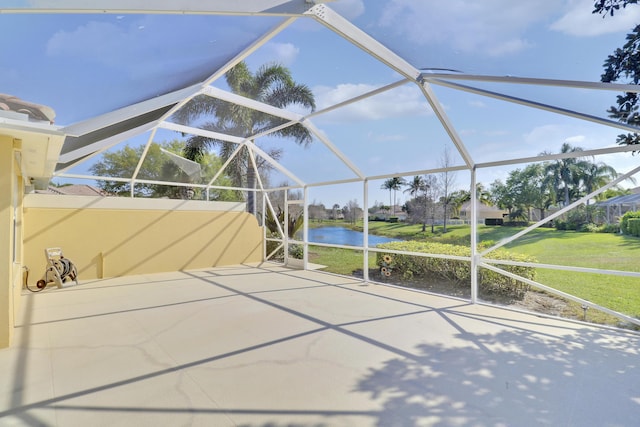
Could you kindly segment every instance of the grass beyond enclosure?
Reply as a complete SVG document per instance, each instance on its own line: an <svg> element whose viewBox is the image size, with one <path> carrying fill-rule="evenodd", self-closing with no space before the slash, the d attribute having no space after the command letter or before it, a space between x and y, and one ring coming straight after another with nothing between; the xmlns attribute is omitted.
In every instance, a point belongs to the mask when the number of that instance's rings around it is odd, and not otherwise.
<svg viewBox="0 0 640 427"><path fill-rule="evenodd" d="M505 246L509 251L532 256L540 263L591 268L640 272L640 238L631 236L606 233L584 233L572 231L560 231L550 228L538 228ZM570 272L538 268L536 281L559 290L633 317L640 317L640 279L635 277L614 276L610 275ZM421 225L410 225L401 223L369 222L369 233L408 240L429 241L466 245L470 245L470 227L457 225L448 227L448 232L443 234L438 226L435 234L431 234L429 226L424 234L421 230ZM312 247L311 252L315 262L330 266L329 271L349 275L362 268L361 252L326 248ZM515 234L524 228L514 227L498 227L478 226L478 241L487 244L499 241ZM369 266L375 268L375 256L371 255L369 259ZM589 312L589 318L597 322L599 314ZM362 230L362 223L358 223L354 228ZM576 304L575 310L581 313L582 309ZM349 227L349 224L331 224Z"/></svg>

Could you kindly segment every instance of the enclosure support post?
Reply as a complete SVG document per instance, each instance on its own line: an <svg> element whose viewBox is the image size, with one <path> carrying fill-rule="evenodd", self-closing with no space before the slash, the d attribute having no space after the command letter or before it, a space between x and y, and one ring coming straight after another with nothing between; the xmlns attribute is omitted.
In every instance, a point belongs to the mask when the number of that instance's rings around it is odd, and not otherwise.
<svg viewBox="0 0 640 427"><path fill-rule="evenodd" d="M283 242L284 260L284 264L287 265L289 264L289 219L288 196L288 189L285 189L283 198L284 202L284 213L283 236ZM275 220L278 221L278 219Z"/></svg>
<svg viewBox="0 0 640 427"><path fill-rule="evenodd" d="M363 279L365 282L369 282L369 265L368 232L369 225L368 222L368 181L366 178L363 182L363 248Z"/></svg>
<svg viewBox="0 0 640 427"><path fill-rule="evenodd" d="M309 219L308 210L308 186L305 185L303 192L303 202L304 200L303 209L303 240L304 244L303 249L303 269L308 271L308 247L309 249L308 240L308 223Z"/></svg>
<svg viewBox="0 0 640 427"><path fill-rule="evenodd" d="M470 170L471 174L470 203L471 201L471 230L470 237L471 259L471 301L473 304L477 303L478 291L478 264L477 241L477 199L476 168L474 167Z"/></svg>

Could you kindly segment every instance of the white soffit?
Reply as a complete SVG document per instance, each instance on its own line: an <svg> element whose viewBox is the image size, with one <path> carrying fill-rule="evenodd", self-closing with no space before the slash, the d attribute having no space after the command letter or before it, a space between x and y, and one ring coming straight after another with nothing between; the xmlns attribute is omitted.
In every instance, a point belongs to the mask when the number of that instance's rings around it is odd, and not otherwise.
<svg viewBox="0 0 640 427"><path fill-rule="evenodd" d="M0 118L0 134L9 136L13 138L21 141L20 152L20 164L21 172L25 178L47 178L51 177L55 169L62 147L64 139L64 135L57 126L46 123L36 123L4 118Z"/></svg>

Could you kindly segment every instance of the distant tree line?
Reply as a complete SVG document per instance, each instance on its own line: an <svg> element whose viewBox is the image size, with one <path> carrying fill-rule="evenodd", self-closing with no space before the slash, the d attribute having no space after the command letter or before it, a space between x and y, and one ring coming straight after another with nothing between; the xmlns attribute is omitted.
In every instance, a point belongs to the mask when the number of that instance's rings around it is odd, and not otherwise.
<svg viewBox="0 0 640 427"><path fill-rule="evenodd" d="M548 210L552 207L563 207L607 184L619 176L614 168L602 162L594 162L590 157L578 157L561 158L556 160L530 164L521 169L516 169L510 172L505 182L496 179L491 185L489 191L491 201L497 206L508 211L510 220L530 220L532 216L532 210L537 209L540 213L540 219L544 218ZM584 150L579 147L574 147L567 143L563 143L560 154L576 154ZM612 192L599 195L596 199L601 199L611 196Z"/></svg>

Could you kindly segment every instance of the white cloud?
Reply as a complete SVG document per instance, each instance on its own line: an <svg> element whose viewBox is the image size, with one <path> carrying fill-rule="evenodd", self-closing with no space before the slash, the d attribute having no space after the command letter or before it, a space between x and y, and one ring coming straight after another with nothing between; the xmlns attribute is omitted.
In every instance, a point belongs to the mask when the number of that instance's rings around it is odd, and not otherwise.
<svg viewBox="0 0 640 427"><path fill-rule="evenodd" d="M280 43L272 42L264 45L264 53L270 58L270 62L276 62L286 66L290 66L294 62L300 51L300 49L291 43Z"/></svg>
<svg viewBox="0 0 640 427"><path fill-rule="evenodd" d="M433 112L419 91L411 87L403 86L346 106L318 117L321 120L328 120L332 122L346 122L366 120L375 120L398 117L406 117L429 114ZM312 89L316 98L317 110L326 108L376 89L374 85L345 83L334 87L319 86Z"/></svg>
<svg viewBox="0 0 640 427"><path fill-rule="evenodd" d="M166 18L160 15L136 16L125 19L99 17L71 29L59 30L50 37L46 44L46 52L48 56L82 63L93 63L127 72L138 78L155 75L164 76L183 70L194 69L204 63L210 63L217 57L227 57L236 52L256 36L239 25L226 25L192 28L196 19L177 20L171 31L167 31ZM279 53L293 55L293 49L282 47ZM217 41L222 34L226 37L224 44ZM177 38L176 34L186 34Z"/></svg>
<svg viewBox="0 0 640 427"><path fill-rule="evenodd" d="M497 57L504 56L524 50L527 48L532 46L532 44L525 40L519 39L515 39L507 40L503 42L495 42L494 44L487 46L487 53L491 56Z"/></svg>
<svg viewBox="0 0 640 427"><path fill-rule="evenodd" d="M435 43L446 43L454 49L464 53L478 51L497 56L503 55L521 50L530 45L524 35L533 25L547 19L548 15L557 9L557 0L518 1L508 0L487 0L472 3L467 0L429 1L401 0L391 0L381 16L380 25L387 27L414 43L425 45Z"/></svg>
<svg viewBox="0 0 640 427"><path fill-rule="evenodd" d="M570 0L567 5L567 9L563 16L552 24L550 28L553 30L575 36L596 36L611 33L627 32L637 24L640 20L640 7L633 5L617 11L613 17L609 16L603 17L603 15L590 13L593 9L593 0Z"/></svg>
<svg viewBox="0 0 640 427"><path fill-rule="evenodd" d="M356 18L364 13L365 9L364 2L361 0L340 0L334 3L330 3L327 5L344 17L350 20Z"/></svg>
<svg viewBox="0 0 640 427"><path fill-rule="evenodd" d="M71 61L100 64L102 68L111 68L124 71L135 77L150 76L161 71L170 53L158 56L158 44L162 41L152 40L154 34L144 29L153 28L150 22L143 20L128 22L119 19L114 22L97 20L88 22L71 30L61 30L57 32L47 41L46 52L48 56L67 59ZM165 52L175 51L175 44L166 43L163 48Z"/></svg>
<svg viewBox="0 0 640 427"><path fill-rule="evenodd" d="M369 132L367 135L367 139L377 142L394 142L405 141L407 138L407 136L402 134L386 134Z"/></svg>
<svg viewBox="0 0 640 427"><path fill-rule="evenodd" d="M110 63L111 56L105 54L105 52L113 51L119 47L123 50L129 49L132 44L130 34L124 32L117 25L107 22L91 21L77 28L73 31L59 31L50 38L47 43L47 55L52 56L76 56L88 58L103 63Z"/></svg>
<svg viewBox="0 0 640 427"><path fill-rule="evenodd" d="M566 142L572 145L580 144L586 140L586 137L583 135L573 135L575 136L570 136L566 138L565 137L565 142Z"/></svg>
<svg viewBox="0 0 640 427"><path fill-rule="evenodd" d="M459 135L465 137L475 135L479 132L475 129L459 129L458 132Z"/></svg>
<svg viewBox="0 0 640 427"><path fill-rule="evenodd" d="M474 101L469 101L468 104L469 106L477 108L485 108L488 106L483 101L479 100L472 100Z"/></svg>
<svg viewBox="0 0 640 427"><path fill-rule="evenodd" d="M533 128L530 132L523 135L524 142L530 147L535 147L536 151L533 155L539 154L543 152L555 153L559 152L562 144L566 142L573 146L578 146L584 149L589 149L598 143L595 141L591 141L584 135L575 133L576 129L570 125L560 125L550 124Z"/></svg>

